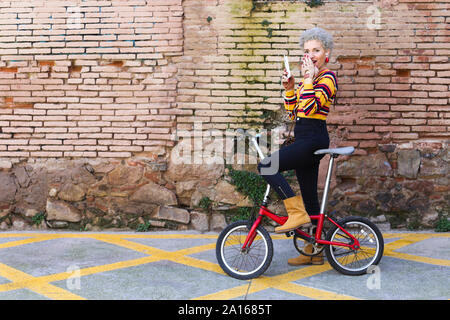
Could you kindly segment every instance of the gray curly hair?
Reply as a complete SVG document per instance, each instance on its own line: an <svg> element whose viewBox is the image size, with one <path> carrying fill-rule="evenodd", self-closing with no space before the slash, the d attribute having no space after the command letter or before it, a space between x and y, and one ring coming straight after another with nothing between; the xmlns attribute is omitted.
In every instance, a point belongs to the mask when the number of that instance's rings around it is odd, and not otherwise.
<svg viewBox="0 0 450 320"><path fill-rule="evenodd" d="M301 48L303 48L305 43L306 42L310 40L319 40L322 44L325 50L330 50L330 56L332 50L334 46L333 37L330 33L323 29L319 27L314 27L303 32L300 37L299 42Z"/></svg>

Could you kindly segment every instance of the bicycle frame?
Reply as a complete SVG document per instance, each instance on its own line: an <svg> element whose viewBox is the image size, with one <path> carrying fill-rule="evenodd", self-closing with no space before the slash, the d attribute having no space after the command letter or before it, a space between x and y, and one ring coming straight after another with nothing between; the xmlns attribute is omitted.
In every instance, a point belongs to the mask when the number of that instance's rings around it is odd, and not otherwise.
<svg viewBox="0 0 450 320"><path fill-rule="evenodd" d="M330 157L321 206L319 215L310 215L310 220L317 220L317 226L315 235L313 240L310 235L299 228L294 230L305 239L320 244L347 247L353 250L358 250L360 247L359 241L351 234L327 215L325 214L326 206L328 199L328 194L331 179L334 160L337 156L332 154ZM280 216L272 212L266 207L270 190L270 185L268 185L264 196L263 204L260 207L258 215L250 230L242 247L243 251L252 244L256 236L256 230L263 218L265 216L281 225L282 225L287 221L288 217L286 216ZM352 244L349 244L340 242L328 241L321 238L325 218L330 222L336 226L350 238L352 239ZM251 140L262 160L265 156L260 148L257 139L261 136L259 135L253 136L245 134L251 138Z"/></svg>
<svg viewBox="0 0 450 320"><path fill-rule="evenodd" d="M324 214L322 213L318 215L314 215L310 216L310 220L318 220L314 241L319 244L340 246L347 247L353 250L359 249L359 242L353 235L349 233L341 226L332 219ZM280 216L270 211L266 206L262 205L260 208L257 218L253 224L242 247L242 251L246 249L246 247L250 247L257 234L256 231L261 222L263 217L265 216L281 225L285 223L288 218L287 216ZM325 218L340 229L342 231L349 237L350 237L354 243L350 244L339 242L323 240L321 237L324 222ZM313 239L310 235L299 228L294 231L308 239Z"/></svg>

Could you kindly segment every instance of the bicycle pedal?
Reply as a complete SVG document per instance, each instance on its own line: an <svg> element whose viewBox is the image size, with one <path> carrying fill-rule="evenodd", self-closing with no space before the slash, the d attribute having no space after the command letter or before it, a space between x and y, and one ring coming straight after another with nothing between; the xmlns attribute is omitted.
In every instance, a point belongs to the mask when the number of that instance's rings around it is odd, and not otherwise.
<svg viewBox="0 0 450 320"><path fill-rule="evenodd" d="M295 231L289 231L285 233L286 237L290 237L295 235Z"/></svg>

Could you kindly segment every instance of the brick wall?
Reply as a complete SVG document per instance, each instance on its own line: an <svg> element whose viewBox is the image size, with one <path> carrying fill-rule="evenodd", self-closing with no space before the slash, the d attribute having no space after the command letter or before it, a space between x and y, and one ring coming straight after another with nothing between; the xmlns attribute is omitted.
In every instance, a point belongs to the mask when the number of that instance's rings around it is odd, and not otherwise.
<svg viewBox="0 0 450 320"><path fill-rule="evenodd" d="M287 54L294 64L302 54L297 38L303 30L319 24L333 33L336 44L329 67L336 72L340 85L336 107L332 109L328 122L334 129L336 144L356 146L360 155L375 151L379 142L406 141L421 139L447 139L449 135L449 79L447 14L445 2L396 1L362 2L351 1L328 2L317 8L310 8L302 2L266 1L227 1L193 0L149 1L44 1L3 1L0 8L1 35L0 42L0 157L126 157L147 152L163 153L174 144L169 139L173 128L192 128L193 121L202 121L205 128L214 127L220 129L243 127L249 122L254 126L272 121L273 111L279 111L281 102L280 74L282 54Z"/></svg>
<svg viewBox="0 0 450 320"><path fill-rule="evenodd" d="M182 0L120 1L12 1L0 2L0 127L0 157L26 158L45 157L129 157L133 155L150 153L161 154L169 143L167 135L172 129L175 118L174 111L177 82L177 70L172 61L174 57L181 55L183 50Z"/></svg>
<svg viewBox="0 0 450 320"><path fill-rule="evenodd" d="M310 8L302 2L274 1L215 1L185 0L185 47L180 72L177 101L179 109L192 110L191 114L217 128L239 127L250 118L252 122L263 123L270 111L279 111L281 102L280 69L283 55L289 55L292 64L298 62L302 52L298 44L298 38L302 31L313 26L322 26L334 35L335 46L329 66L337 74L339 85L337 105L332 109L328 122L334 137L334 145L355 145L358 155L375 152L379 143L425 139L446 140L449 136L449 53L447 24L449 20L446 2L399 1L391 2L346 1L328 2L318 8ZM195 120L190 116L178 118L178 125ZM297 66L294 75L299 75Z"/></svg>

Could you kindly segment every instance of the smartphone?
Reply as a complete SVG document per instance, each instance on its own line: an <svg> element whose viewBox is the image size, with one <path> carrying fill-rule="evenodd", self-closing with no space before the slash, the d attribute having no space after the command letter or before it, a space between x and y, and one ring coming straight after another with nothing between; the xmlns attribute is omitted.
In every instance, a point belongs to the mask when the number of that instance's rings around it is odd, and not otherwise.
<svg viewBox="0 0 450 320"><path fill-rule="evenodd" d="M288 80L291 76L291 74L288 58L287 56L284 56L284 63L287 74L287 75Z"/></svg>

